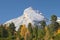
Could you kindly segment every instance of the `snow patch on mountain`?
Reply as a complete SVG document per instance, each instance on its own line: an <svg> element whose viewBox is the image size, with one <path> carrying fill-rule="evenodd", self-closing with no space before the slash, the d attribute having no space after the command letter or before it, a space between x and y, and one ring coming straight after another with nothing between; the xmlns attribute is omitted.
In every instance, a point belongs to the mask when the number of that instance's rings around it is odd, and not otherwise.
<svg viewBox="0 0 60 40"><path fill-rule="evenodd" d="M57 17L57 21L60 21L60 17Z"/></svg>

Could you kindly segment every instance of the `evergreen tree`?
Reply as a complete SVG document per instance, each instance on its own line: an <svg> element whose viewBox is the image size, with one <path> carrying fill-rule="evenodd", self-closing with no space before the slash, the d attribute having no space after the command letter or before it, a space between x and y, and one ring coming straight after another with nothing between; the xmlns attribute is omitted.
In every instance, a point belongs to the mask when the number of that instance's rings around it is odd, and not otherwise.
<svg viewBox="0 0 60 40"><path fill-rule="evenodd" d="M57 16L56 15L52 15L51 17L51 21L54 22L56 22L57 18Z"/></svg>
<svg viewBox="0 0 60 40"><path fill-rule="evenodd" d="M8 36L8 31L7 28L6 30L4 26L3 31L3 38L7 38L9 35Z"/></svg>
<svg viewBox="0 0 60 40"><path fill-rule="evenodd" d="M35 40L38 40L38 26L36 24L35 29Z"/></svg>
<svg viewBox="0 0 60 40"><path fill-rule="evenodd" d="M0 39L3 40L4 38L7 39L9 35L8 34L7 28L6 30L5 27L6 26L0 25Z"/></svg>
<svg viewBox="0 0 60 40"><path fill-rule="evenodd" d="M32 24L30 22L28 25L28 29L30 33L30 40L33 40L33 33Z"/></svg>
<svg viewBox="0 0 60 40"><path fill-rule="evenodd" d="M13 23L12 22L9 26L12 31L14 32L15 30L15 24Z"/></svg>
<svg viewBox="0 0 60 40"><path fill-rule="evenodd" d="M40 22L42 23L40 23L43 28L44 29L45 29L46 23L44 20L42 21Z"/></svg>
<svg viewBox="0 0 60 40"><path fill-rule="evenodd" d="M12 35L10 27L8 27L8 33L9 35L8 40L12 40Z"/></svg>
<svg viewBox="0 0 60 40"><path fill-rule="evenodd" d="M45 34L45 30L41 29L38 29L38 40L43 40L44 39L46 32Z"/></svg>
<svg viewBox="0 0 60 40"><path fill-rule="evenodd" d="M55 21L57 21L57 16L56 15L52 15L51 18L51 22L50 26L52 30L52 31L56 31L58 29L59 25L59 23Z"/></svg>
<svg viewBox="0 0 60 40"><path fill-rule="evenodd" d="M40 40L43 40L46 33L45 29L46 23L43 19L40 23L42 28L43 29L38 29L38 35L40 36L38 36Z"/></svg>
<svg viewBox="0 0 60 40"><path fill-rule="evenodd" d="M11 36L12 39L10 40L14 40L16 38L15 35L15 27L14 23L12 23L9 25L9 29Z"/></svg>
<svg viewBox="0 0 60 40"><path fill-rule="evenodd" d="M52 15L51 18L51 24L49 24L49 27L50 37L53 37L54 36L54 32L56 32L59 27L59 23L55 21L57 21L57 16L56 15Z"/></svg>
<svg viewBox="0 0 60 40"><path fill-rule="evenodd" d="M3 25L3 37L6 38L9 36L8 33L7 26L5 25L7 24Z"/></svg>
<svg viewBox="0 0 60 40"><path fill-rule="evenodd" d="M28 29L31 34L33 32L32 25L30 22L28 25Z"/></svg>
<svg viewBox="0 0 60 40"><path fill-rule="evenodd" d="M3 25L1 23L0 28L0 38L3 38Z"/></svg>

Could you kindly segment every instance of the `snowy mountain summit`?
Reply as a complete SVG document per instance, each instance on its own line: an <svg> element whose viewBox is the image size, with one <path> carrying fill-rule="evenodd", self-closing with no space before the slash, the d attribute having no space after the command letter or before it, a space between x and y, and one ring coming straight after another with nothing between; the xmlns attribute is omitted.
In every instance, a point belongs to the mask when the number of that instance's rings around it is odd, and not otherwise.
<svg viewBox="0 0 60 40"><path fill-rule="evenodd" d="M16 28L16 30L18 30L20 26L21 25L25 24L26 26L27 27L28 27L28 23L31 23L32 25L37 24L39 24L40 21L45 20L45 18L42 14L42 12L41 14L38 10L34 10L32 9L34 8L30 7L26 9L25 8L23 15L17 18L11 19L13 20L8 21L5 23L3 24L8 24L13 22L15 24Z"/></svg>

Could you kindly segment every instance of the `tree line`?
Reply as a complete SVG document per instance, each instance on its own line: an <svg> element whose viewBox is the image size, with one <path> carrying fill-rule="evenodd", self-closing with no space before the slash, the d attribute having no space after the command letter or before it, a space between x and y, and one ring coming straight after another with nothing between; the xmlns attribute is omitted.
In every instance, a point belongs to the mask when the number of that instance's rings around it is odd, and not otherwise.
<svg viewBox="0 0 60 40"><path fill-rule="evenodd" d="M36 25L33 26L31 23L29 23L27 28L26 29L26 25L22 25L24 24L20 25L20 27L17 32L15 29L16 28L14 23L13 22L9 24L9 26L1 24L0 27L0 40L60 40L60 25L57 21L57 16L56 15L52 15L50 19L51 19L49 24L45 23L47 22L43 20L39 23L42 24L40 26ZM41 27L43 28L38 28Z"/></svg>

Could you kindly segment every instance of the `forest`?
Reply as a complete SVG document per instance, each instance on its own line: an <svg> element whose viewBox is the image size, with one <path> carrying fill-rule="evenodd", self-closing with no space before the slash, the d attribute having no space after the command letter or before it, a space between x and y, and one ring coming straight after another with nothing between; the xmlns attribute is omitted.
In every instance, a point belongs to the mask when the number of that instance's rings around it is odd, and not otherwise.
<svg viewBox="0 0 60 40"><path fill-rule="evenodd" d="M39 23L42 25L38 26L36 24L33 28L33 25L30 23L29 23L27 28L26 29L26 25L23 24L19 26L21 27L19 28L17 32L15 29L16 28L14 23L13 22L9 24L9 26L6 25L8 24L2 25L4 24L0 24L0 40L60 40L60 25L58 21L57 23L57 16L55 15L51 15L49 24L45 23L47 22L43 20ZM41 27L43 28L38 28Z"/></svg>

